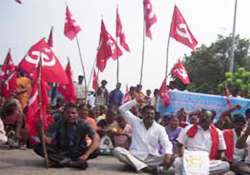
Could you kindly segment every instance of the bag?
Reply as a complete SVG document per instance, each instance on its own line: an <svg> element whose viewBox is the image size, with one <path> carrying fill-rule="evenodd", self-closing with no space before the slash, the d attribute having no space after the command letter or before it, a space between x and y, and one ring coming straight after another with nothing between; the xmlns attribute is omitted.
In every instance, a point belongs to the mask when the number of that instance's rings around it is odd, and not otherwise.
<svg viewBox="0 0 250 175"><path fill-rule="evenodd" d="M112 155L112 152L114 148L110 137L106 135L105 135L101 138L100 145L100 154L103 155Z"/></svg>

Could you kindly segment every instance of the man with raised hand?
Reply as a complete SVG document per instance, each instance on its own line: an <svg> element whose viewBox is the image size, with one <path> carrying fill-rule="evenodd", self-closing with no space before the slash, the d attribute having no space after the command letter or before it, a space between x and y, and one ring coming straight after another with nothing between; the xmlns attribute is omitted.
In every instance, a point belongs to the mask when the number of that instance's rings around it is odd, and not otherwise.
<svg viewBox="0 0 250 175"><path fill-rule="evenodd" d="M130 110L133 106L139 105L144 101L139 96L137 98L126 103L119 107L119 110L122 116L126 121L126 122L132 126L132 140L131 145L129 150L124 149L126 148L116 147L114 150L114 156L118 158L122 162L134 168L138 172L145 169L153 169L164 166L166 169L170 167L171 163L172 151L172 145L168 138L168 137L163 126L162 126L155 121L155 109L153 106L149 105L144 106L142 110L142 117L141 119L133 114ZM159 153L159 143L162 149L162 154Z"/></svg>

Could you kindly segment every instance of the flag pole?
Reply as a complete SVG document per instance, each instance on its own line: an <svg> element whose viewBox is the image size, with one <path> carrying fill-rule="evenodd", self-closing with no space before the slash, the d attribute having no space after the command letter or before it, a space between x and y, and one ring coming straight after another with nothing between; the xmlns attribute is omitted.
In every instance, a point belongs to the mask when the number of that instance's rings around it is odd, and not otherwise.
<svg viewBox="0 0 250 175"><path fill-rule="evenodd" d="M97 73L96 74L98 78L99 76L99 71L101 70L97 69ZM95 95L96 93L96 92L98 88L99 84L98 86L98 79L97 81L97 89L95 91Z"/></svg>
<svg viewBox="0 0 250 175"><path fill-rule="evenodd" d="M230 72L234 72L234 59L235 43L235 38L236 24L237 8L238 0L235 0L234 14L233 21L233 26L232 41L231 51L230 58L231 56L230 61Z"/></svg>
<svg viewBox="0 0 250 175"><path fill-rule="evenodd" d="M116 49L117 65L117 73L116 71L117 77L117 84L119 81L119 63L118 50ZM116 44L118 40L118 39L117 35L116 38Z"/></svg>
<svg viewBox="0 0 250 175"><path fill-rule="evenodd" d="M91 69L89 80L88 82L87 89L89 90L92 76L95 68L96 60L95 58ZM99 69L98 68L98 70L99 70Z"/></svg>
<svg viewBox="0 0 250 175"><path fill-rule="evenodd" d="M68 63L70 63L70 58L68 56L67 59Z"/></svg>
<svg viewBox="0 0 250 175"><path fill-rule="evenodd" d="M117 84L119 81L119 61L118 52L116 48L117 65L117 73L116 71L117 79ZM118 40L117 31L117 21L116 23L116 44ZM118 5L117 3L116 14L116 19L118 15Z"/></svg>
<svg viewBox="0 0 250 175"><path fill-rule="evenodd" d="M81 61L81 65L83 73L85 86L85 97L86 99L84 100L87 100L87 90L88 90L87 86L87 82L86 78L85 69L84 67L82 55L79 42L78 37L76 34L76 40L78 48L80 60Z"/></svg>
<svg viewBox="0 0 250 175"><path fill-rule="evenodd" d="M143 18L143 39L142 54L141 68L140 73L140 80L139 84L142 84L143 73L144 59L144 54L145 50L144 52L145 48L145 22ZM143 13L144 15L144 10Z"/></svg>
<svg viewBox="0 0 250 175"><path fill-rule="evenodd" d="M165 74L165 78L167 78L168 74L168 62L169 52L170 40L170 36L169 34L168 38L166 52L166 61Z"/></svg>
<svg viewBox="0 0 250 175"><path fill-rule="evenodd" d="M48 156L46 144L44 139L45 135L45 132L44 132L42 116L43 115L42 110L42 102L41 89L41 85L42 81L41 76L42 72L41 71L42 62L41 53L40 56L38 66L39 71L38 76L38 91L39 107L39 114L41 125L40 129L42 145L43 149L45 163L45 167L48 169L49 168L48 164L49 160L48 162Z"/></svg>

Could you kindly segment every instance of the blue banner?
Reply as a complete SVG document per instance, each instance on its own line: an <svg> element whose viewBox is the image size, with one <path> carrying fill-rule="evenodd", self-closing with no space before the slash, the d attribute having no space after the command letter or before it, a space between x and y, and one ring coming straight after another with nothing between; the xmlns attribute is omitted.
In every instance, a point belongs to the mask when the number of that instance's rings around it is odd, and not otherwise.
<svg viewBox="0 0 250 175"><path fill-rule="evenodd" d="M170 92L170 105L166 108L161 104L160 103L159 110L162 115L172 113L176 114L175 113L182 108L188 113L189 113L202 108L210 110L215 110L217 115L217 117L219 117L221 113L227 110L226 105L226 98L225 96L215 95L206 94L190 92L186 91L173 90L171 91ZM234 113L238 113L245 114L245 110L250 107L250 99L241 98L235 97L230 97L231 104L234 105L238 104L242 107L241 108L240 110L234 111Z"/></svg>

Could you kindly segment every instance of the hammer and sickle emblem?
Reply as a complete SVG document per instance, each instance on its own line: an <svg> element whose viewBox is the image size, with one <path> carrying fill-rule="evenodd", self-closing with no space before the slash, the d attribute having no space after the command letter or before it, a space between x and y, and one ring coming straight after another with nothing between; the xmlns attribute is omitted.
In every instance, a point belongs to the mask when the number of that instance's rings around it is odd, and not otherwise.
<svg viewBox="0 0 250 175"><path fill-rule="evenodd" d="M179 24L176 30L176 33L183 38L188 39L188 41L192 44L193 43L190 35L188 31L187 26L186 24Z"/></svg>
<svg viewBox="0 0 250 175"><path fill-rule="evenodd" d="M48 67L52 66L51 67L55 65L56 64L56 60L53 53L50 52L52 52L51 50L47 48L43 48L43 50L41 51L33 51L25 57L25 60L30 63L32 64L36 64L37 66L39 59L37 59L41 56L42 61L42 65L45 66L50 66Z"/></svg>
<svg viewBox="0 0 250 175"><path fill-rule="evenodd" d="M183 68L178 68L180 69L176 69L176 72L184 78L187 78L188 76L186 72Z"/></svg>

